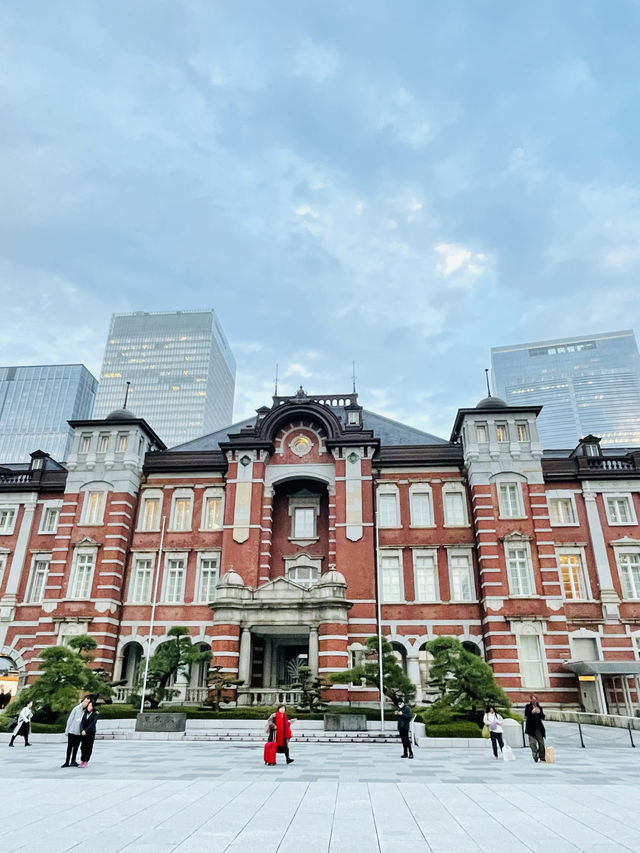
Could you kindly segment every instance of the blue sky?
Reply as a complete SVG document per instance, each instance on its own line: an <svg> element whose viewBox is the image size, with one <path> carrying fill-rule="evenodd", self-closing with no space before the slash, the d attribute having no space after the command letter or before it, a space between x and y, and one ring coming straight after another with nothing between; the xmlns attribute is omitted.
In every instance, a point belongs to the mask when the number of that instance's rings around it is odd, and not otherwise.
<svg viewBox="0 0 640 853"><path fill-rule="evenodd" d="M640 255L640 68L638 0L538 2L475 0L364 2L164 0L44 0L37 4L3 3L0 10L0 363L85 362L97 375L111 312L215 307L238 361L236 415L243 418L272 395L275 364L279 361L282 393L301 384L312 394L349 391L353 359L363 406L448 437L456 409L480 399L490 346L638 326Z"/></svg>

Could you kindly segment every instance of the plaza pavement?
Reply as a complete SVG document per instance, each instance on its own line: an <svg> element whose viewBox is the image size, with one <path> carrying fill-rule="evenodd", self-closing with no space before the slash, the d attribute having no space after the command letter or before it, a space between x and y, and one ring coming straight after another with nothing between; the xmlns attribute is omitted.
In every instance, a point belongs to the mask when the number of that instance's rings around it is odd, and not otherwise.
<svg viewBox="0 0 640 853"><path fill-rule="evenodd" d="M583 750L556 737L557 764L534 764L528 750L517 750L515 762L493 761L490 750L418 749L414 761L400 759L400 745L290 744L295 764L264 767L260 744L138 741L98 741L89 769L59 769L64 757L64 745L39 741L35 734L33 747L4 748L0 852L5 853L53 853L85 850L89 853L292 853L427 853L530 853L617 853L640 852L640 749L596 746Z"/></svg>

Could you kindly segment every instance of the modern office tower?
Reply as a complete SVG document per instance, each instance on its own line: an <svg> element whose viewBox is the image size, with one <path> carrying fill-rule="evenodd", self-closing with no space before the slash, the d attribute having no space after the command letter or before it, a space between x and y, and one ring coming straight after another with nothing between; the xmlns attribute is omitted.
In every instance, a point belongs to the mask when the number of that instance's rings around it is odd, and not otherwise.
<svg viewBox="0 0 640 853"><path fill-rule="evenodd" d="M29 462L29 454L37 450L45 451L58 461L65 460L73 435L68 420L91 418L98 382L82 364L64 365L16 366L0 367L0 463Z"/></svg>
<svg viewBox="0 0 640 853"><path fill-rule="evenodd" d="M96 419L106 417L110 412L123 406L127 380L131 383L127 406L137 417L144 418L169 448L225 426L232 422L235 381L235 360L213 309L172 312L140 312L113 315L105 351L94 413Z"/></svg>
<svg viewBox="0 0 640 853"><path fill-rule="evenodd" d="M640 357L633 330L615 332L491 348L493 385L496 395L506 401L509 406L536 404L544 406L538 420L538 429L543 446L550 449L574 447L580 438L591 434L600 436L603 444L616 445L631 445L640 443Z"/></svg>

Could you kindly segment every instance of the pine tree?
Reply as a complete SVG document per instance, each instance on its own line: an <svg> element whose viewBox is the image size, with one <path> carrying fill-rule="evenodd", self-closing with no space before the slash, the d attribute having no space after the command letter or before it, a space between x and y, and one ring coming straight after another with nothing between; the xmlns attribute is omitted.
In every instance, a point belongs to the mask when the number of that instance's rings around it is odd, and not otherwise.
<svg viewBox="0 0 640 853"><path fill-rule="evenodd" d="M149 660L147 687L149 691L145 697L145 702L149 703L151 708L157 708L163 700L175 695L177 691L167 686L172 677L189 670L192 665L198 662L211 659L211 651L201 651L197 646L192 644L188 629L183 626L174 626L167 632L169 639L159 646Z"/></svg>
<svg viewBox="0 0 640 853"><path fill-rule="evenodd" d="M383 693L395 703L402 700L409 704L415 699L416 687L407 676L396 658L393 647L383 636L382 645ZM351 682L356 684L363 681L367 684L377 687L379 686L379 666L377 659L367 661L354 667L350 670L334 673L330 677L331 681L340 683ZM369 657L377 656L378 650L378 636L368 637L365 643Z"/></svg>

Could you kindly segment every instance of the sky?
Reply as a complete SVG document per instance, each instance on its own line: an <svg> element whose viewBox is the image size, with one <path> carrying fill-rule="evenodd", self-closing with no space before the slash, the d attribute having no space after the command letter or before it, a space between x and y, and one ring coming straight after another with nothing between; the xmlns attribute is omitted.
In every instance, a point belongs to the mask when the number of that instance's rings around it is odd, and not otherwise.
<svg viewBox="0 0 640 853"><path fill-rule="evenodd" d="M640 50L640 0L446 0L321 0L233 0L48 0L27 4L0 1L0 365L82 362L98 377L111 312L215 308L237 360L236 419L270 402L277 362L281 392L347 393L355 360L359 401L364 407L448 438L457 408L471 406L485 395L484 378L491 346L638 327L640 264Z"/></svg>

